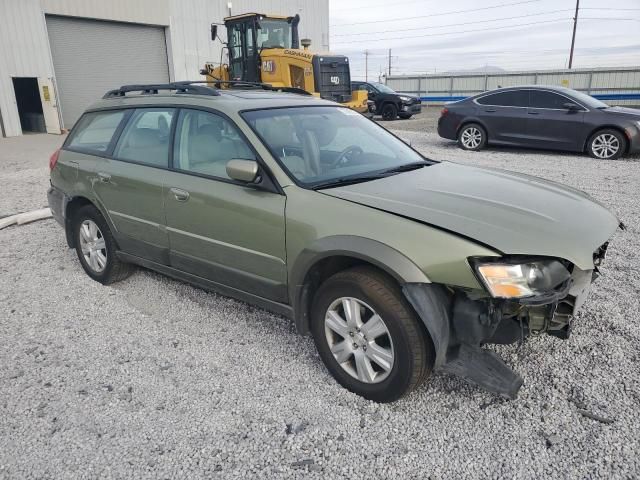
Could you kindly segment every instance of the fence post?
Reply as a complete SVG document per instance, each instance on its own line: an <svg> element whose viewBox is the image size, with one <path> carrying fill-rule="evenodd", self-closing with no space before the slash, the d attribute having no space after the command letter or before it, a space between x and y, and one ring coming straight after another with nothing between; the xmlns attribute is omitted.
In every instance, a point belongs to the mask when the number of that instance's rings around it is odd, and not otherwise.
<svg viewBox="0 0 640 480"><path fill-rule="evenodd" d="M588 87L587 92L588 95L591 95L592 84L593 76L593 71L591 71L589 75Z"/></svg>
<svg viewBox="0 0 640 480"><path fill-rule="evenodd" d="M453 88L454 78L452 75L450 78L449 92L449 96L452 97L453 95Z"/></svg>
<svg viewBox="0 0 640 480"><path fill-rule="evenodd" d="M422 96L421 95L421 91L422 89L421 85L422 81L422 77L418 77L418 97Z"/></svg>
<svg viewBox="0 0 640 480"><path fill-rule="evenodd" d="M487 74L485 74L484 79L484 91L487 91L488 87L488 81L489 75Z"/></svg>
<svg viewBox="0 0 640 480"><path fill-rule="evenodd" d="M537 85L538 83L538 73L536 73L538 72L534 73L534 85Z"/></svg>

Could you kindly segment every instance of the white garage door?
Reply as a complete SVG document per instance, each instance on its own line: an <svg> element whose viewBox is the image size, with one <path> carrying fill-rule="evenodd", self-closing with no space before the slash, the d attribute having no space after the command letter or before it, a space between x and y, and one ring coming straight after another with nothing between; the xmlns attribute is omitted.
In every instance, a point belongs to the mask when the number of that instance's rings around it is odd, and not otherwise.
<svg viewBox="0 0 640 480"><path fill-rule="evenodd" d="M146 83L163 83L169 81L169 76L164 28L143 25L55 16L47 16L46 19L62 113L65 128L71 128L85 109L92 103L103 96L106 91L125 84Z"/></svg>

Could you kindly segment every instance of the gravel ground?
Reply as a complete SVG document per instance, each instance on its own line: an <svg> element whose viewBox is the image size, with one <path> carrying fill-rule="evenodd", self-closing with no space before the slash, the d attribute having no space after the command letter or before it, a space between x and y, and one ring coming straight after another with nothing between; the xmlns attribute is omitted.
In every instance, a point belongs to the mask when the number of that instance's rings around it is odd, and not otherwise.
<svg viewBox="0 0 640 480"><path fill-rule="evenodd" d="M408 397L391 405L380 405L361 399L338 386L323 367L310 339L297 336L288 320L256 308L141 270L125 281L107 288L87 279L72 251L66 248L61 228L52 220L0 230L0 478L122 477L295 478L638 478L640 474L640 362L637 320L640 315L640 158L602 163L583 156L504 149L467 153L429 133L405 131L400 134L430 157L532 173L583 189L611 207L629 227L614 237L604 268L567 342L544 335L519 346L500 347L498 352L526 379L517 401L500 400L449 376L437 375ZM62 139L45 135L0 141L3 190L0 211L16 211L43 206L47 181L46 158Z"/></svg>

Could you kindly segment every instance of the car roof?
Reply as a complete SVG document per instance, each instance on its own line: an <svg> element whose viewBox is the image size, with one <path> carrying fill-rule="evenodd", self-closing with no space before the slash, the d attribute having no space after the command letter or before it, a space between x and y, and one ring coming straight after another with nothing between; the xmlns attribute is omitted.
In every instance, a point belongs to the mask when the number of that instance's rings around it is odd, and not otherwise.
<svg viewBox="0 0 640 480"><path fill-rule="evenodd" d="M495 93L506 91L510 91L527 89L528 90L532 89L554 91L564 94L570 94L574 92L574 90L564 87L552 85L544 85L537 84L533 85L521 85L509 87L501 87L493 90L487 91L475 96L480 96Z"/></svg>
<svg viewBox="0 0 640 480"><path fill-rule="evenodd" d="M162 106L168 105L175 106L199 106L213 108L228 113L246 110L308 106L341 106L334 102L321 99L315 96L292 93L251 89L218 89L219 95L203 95L187 93L173 93L162 90L154 94L133 94L108 98L99 100L92 104L87 111L117 107L133 107L141 105Z"/></svg>

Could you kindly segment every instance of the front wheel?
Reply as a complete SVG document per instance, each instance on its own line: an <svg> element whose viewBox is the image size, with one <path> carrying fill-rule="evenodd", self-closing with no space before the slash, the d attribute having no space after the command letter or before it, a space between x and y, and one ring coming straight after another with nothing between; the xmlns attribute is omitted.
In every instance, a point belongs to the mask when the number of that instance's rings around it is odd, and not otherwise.
<svg viewBox="0 0 640 480"><path fill-rule="evenodd" d="M434 359L434 349L430 338L394 281L372 268L358 267L335 274L322 284L315 297L312 309L312 331L317 349L328 370L343 387L370 400L381 402L395 401L420 385L431 372Z"/></svg>
<svg viewBox="0 0 640 480"><path fill-rule="evenodd" d="M463 150L477 151L483 148L486 144L487 138L485 130L479 124L468 124L461 128L458 134L458 144Z"/></svg>
<svg viewBox="0 0 640 480"><path fill-rule="evenodd" d="M623 135L616 130L610 129L605 129L597 132L588 140L587 150L591 157L599 159L617 159L621 157L625 150L626 146L626 141Z"/></svg>
<svg viewBox="0 0 640 480"><path fill-rule="evenodd" d="M383 120L388 121L394 120L397 118L398 112L397 108L394 104L388 103L384 105L383 104L382 113L381 111L382 118Z"/></svg>

